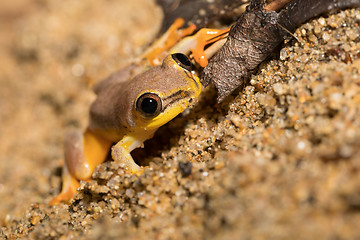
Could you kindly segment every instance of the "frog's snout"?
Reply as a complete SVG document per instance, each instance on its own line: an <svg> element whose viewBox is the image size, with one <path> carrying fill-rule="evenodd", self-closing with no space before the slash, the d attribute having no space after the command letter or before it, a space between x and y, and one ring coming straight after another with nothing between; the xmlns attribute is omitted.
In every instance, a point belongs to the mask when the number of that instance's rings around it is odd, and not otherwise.
<svg viewBox="0 0 360 240"><path fill-rule="evenodd" d="M175 54L171 54L171 56L176 63L181 67L189 71L192 71L193 69L193 65L192 65L190 60L189 59L185 54L179 53L173 53Z"/></svg>

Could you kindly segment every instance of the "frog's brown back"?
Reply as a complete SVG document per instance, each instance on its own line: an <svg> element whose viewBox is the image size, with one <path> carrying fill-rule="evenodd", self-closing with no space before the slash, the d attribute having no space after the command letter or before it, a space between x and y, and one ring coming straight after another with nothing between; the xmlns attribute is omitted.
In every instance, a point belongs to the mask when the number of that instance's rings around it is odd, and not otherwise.
<svg viewBox="0 0 360 240"><path fill-rule="evenodd" d="M103 80L100 81L93 86L93 90L97 95L102 91L108 87L108 86L116 83L125 82L129 80L132 77L134 70L137 67L133 64L130 65L112 74Z"/></svg>

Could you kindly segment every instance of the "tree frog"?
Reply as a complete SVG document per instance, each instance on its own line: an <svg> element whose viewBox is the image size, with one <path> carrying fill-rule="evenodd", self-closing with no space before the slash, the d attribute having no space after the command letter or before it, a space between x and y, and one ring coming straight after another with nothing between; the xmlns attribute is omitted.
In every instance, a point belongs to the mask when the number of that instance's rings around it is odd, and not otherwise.
<svg viewBox="0 0 360 240"><path fill-rule="evenodd" d="M176 26L170 29L165 35L143 58L149 61L145 68L143 64L132 65L112 75L94 87L97 98L91 106L89 126L84 133L77 131L69 133L64 140L64 155L65 161L62 179L63 183L62 192L49 203L55 204L61 201L66 201L73 198L80 180L89 180L95 168L106 159L109 150L111 147L111 155L113 159L123 165L129 173L141 174L143 169L136 164L130 154L132 150L141 146L144 141L152 137L157 129L178 115L191 105L196 102L201 92L202 86L199 79L193 70L191 62L186 55L177 51L187 52L191 50L194 54L196 46L200 46L200 55L204 53L202 47L214 39L214 31L210 31L205 38L204 31L200 31L201 35L191 36L163 58L158 56L164 56L164 49L168 48L168 36L177 37L173 42L194 31L193 26L179 32L177 30L184 22L180 20L176 22ZM156 63L163 59L161 65ZM221 35L223 32L215 32Z"/></svg>

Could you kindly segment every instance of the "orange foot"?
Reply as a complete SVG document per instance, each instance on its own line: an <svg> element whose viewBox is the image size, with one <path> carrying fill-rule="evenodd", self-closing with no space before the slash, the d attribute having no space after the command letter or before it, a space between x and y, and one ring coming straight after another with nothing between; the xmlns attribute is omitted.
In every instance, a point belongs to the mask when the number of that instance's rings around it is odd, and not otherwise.
<svg viewBox="0 0 360 240"><path fill-rule="evenodd" d="M73 199L76 192L80 185L79 181L77 180L69 174L66 168L64 166L62 178L63 185L61 193L50 201L49 204L50 205L55 205L61 202L67 202L72 199Z"/></svg>
<svg viewBox="0 0 360 240"><path fill-rule="evenodd" d="M203 28L199 30L196 34L192 36L187 36L192 34L196 30L196 26L193 24L188 27L184 29L180 29L184 24L184 19L178 17L174 22L167 31L163 34L161 38L156 41L148 50L143 56L143 58L148 60L151 66L159 65L161 61L166 55L179 52L181 53L188 54L192 52L194 59L199 65L203 67L207 66L208 62L207 58L205 54L205 50L206 45L210 44L223 39L228 32L230 28L222 30L216 29Z"/></svg>
<svg viewBox="0 0 360 240"><path fill-rule="evenodd" d="M217 29L201 28L195 35L187 37L178 43L175 47L171 49L171 53L179 52L183 53L187 53L191 51L195 61L202 67L206 67L208 63L207 58L205 54L205 50L206 45L213 43L220 40L224 38L229 31L229 28L221 30Z"/></svg>

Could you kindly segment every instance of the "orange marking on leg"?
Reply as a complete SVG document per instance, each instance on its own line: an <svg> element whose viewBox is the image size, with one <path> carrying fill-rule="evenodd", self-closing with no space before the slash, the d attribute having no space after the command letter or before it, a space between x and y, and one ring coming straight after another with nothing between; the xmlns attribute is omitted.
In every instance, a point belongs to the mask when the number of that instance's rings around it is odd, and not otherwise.
<svg viewBox="0 0 360 240"><path fill-rule="evenodd" d="M61 193L50 201L49 203L50 205L54 205L59 203L62 202L66 202L73 198L76 192L77 188L81 187L80 186L80 184L78 180L69 174L66 164L63 168L62 179L62 184L63 184Z"/></svg>
<svg viewBox="0 0 360 240"><path fill-rule="evenodd" d="M204 50L206 45L210 44L219 40L223 38L223 35L229 31L229 29L220 30L216 29L212 29L204 28L200 30L193 36L196 42L195 48L191 49L195 61L199 63L201 67L206 67L208 63L208 61L205 55L205 51Z"/></svg>
<svg viewBox="0 0 360 240"><path fill-rule="evenodd" d="M84 142L83 140L84 148L84 153L86 164L92 174L95 168L105 160L110 148L112 144L112 141L110 141L104 138L99 135L88 129L87 129L84 134ZM91 177L91 175L90 175L81 180L85 180Z"/></svg>
<svg viewBox="0 0 360 240"><path fill-rule="evenodd" d="M184 19L180 18L177 18L174 22L169 28L162 36L160 39L159 39L152 45L144 56L150 63L151 66L153 66L160 62L162 58L166 55L168 50L184 37L191 34L195 31L196 27L194 24L193 24L186 28L182 29L180 29L184 24Z"/></svg>
<svg viewBox="0 0 360 240"><path fill-rule="evenodd" d="M69 154L65 154L65 164L63 168L62 179L63 184L61 193L56 197L49 202L50 206L56 204L62 201L68 201L73 198L75 193L77 189L80 185L79 180L84 180L86 181L90 179L93 172L97 165L101 163L105 160L112 142L104 138L88 129L83 135L83 138L76 138L77 135L71 135L70 141L65 146ZM82 149L75 146L79 144L83 144ZM82 143L77 141L81 141L82 139Z"/></svg>

